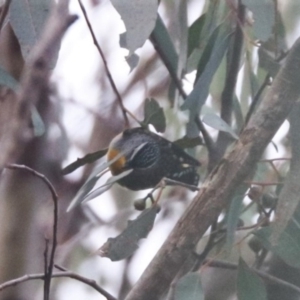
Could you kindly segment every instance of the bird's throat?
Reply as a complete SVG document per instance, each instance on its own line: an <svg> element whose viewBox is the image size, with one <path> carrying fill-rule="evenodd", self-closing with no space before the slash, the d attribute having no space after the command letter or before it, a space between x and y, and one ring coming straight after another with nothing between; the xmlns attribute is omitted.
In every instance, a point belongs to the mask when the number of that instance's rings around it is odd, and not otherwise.
<svg viewBox="0 0 300 300"><path fill-rule="evenodd" d="M126 161L126 160L125 156L122 156L114 162L109 166L109 168L111 172L114 176L119 174L123 172ZM116 156L120 154L120 153L118 150L114 149L109 149L108 153L107 154L107 160L109 161L113 160Z"/></svg>

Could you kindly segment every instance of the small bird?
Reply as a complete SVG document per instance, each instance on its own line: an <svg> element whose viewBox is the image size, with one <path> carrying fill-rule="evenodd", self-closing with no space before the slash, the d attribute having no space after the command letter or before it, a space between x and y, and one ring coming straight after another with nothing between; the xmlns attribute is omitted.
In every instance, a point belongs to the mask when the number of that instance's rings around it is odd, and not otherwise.
<svg viewBox="0 0 300 300"><path fill-rule="evenodd" d="M117 181L120 185L134 191L146 189L155 187L163 178L169 179L189 185L197 186L199 181L199 176L196 169L201 165L196 159L189 155L177 145L154 133L142 127L126 129L112 140L108 148L107 157L108 161L116 160L108 167L114 177L128 170L132 170L130 173ZM117 155L120 157L116 159Z"/></svg>

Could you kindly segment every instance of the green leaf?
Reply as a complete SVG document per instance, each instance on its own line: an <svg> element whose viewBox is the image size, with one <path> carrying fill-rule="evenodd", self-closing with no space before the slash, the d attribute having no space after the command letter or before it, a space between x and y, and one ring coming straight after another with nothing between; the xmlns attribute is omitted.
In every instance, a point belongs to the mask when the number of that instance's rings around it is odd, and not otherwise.
<svg viewBox="0 0 300 300"><path fill-rule="evenodd" d="M0 68L0 85L6 86L12 89L12 90L16 90L17 86L18 88L18 83L16 79L12 76L5 70L1 67Z"/></svg>
<svg viewBox="0 0 300 300"><path fill-rule="evenodd" d="M116 176L111 176L104 184L93 191L84 196L84 197L82 200L83 203L85 203L99 196L108 190L112 187L114 183L118 182L121 178L125 177L130 174L133 170L131 169L129 170L127 170Z"/></svg>
<svg viewBox="0 0 300 300"><path fill-rule="evenodd" d="M125 59L130 68L130 73L138 64L139 60L139 56L134 53L133 54L125 57Z"/></svg>
<svg viewBox="0 0 300 300"><path fill-rule="evenodd" d="M230 204L229 210L228 211L226 223L227 225L226 235L227 233L226 240L226 246L229 251L230 251L234 242L235 235L242 208L242 205L245 194L248 188L248 185L244 184L238 188Z"/></svg>
<svg viewBox="0 0 300 300"><path fill-rule="evenodd" d="M241 105L236 95L234 95L233 100L233 112L235 117L236 123L236 127L238 132L240 132L244 125L244 118L242 110Z"/></svg>
<svg viewBox="0 0 300 300"><path fill-rule="evenodd" d="M204 295L201 283L201 280L199 272L192 272L194 273L189 273L184 276L177 282L174 293L174 300L204 300Z"/></svg>
<svg viewBox="0 0 300 300"><path fill-rule="evenodd" d="M28 57L32 48L36 43L40 37L45 23L49 15L50 10L54 2L50 0L38 0L16 1L15 0L11 2L9 9L9 20L15 34L18 40L21 47L22 54L24 59L27 60Z"/></svg>
<svg viewBox="0 0 300 300"><path fill-rule="evenodd" d="M266 41L271 37L273 27L275 23L275 9L273 0L242 0L242 4L244 4L248 9L252 11L254 20L253 29L255 38L262 41Z"/></svg>
<svg viewBox="0 0 300 300"><path fill-rule="evenodd" d="M222 119L217 115L216 114L208 113L210 114L205 114L202 120L204 123L215 129L229 133L234 139L238 140L238 137L231 127Z"/></svg>
<svg viewBox="0 0 300 300"><path fill-rule="evenodd" d="M126 44L130 55L138 48L142 46L148 38L153 30L156 24L158 3L157 0L139 1L141 0L129 0L125 1L121 0L111 0L112 5L113 5L120 15L124 23L126 30Z"/></svg>
<svg viewBox="0 0 300 300"><path fill-rule="evenodd" d="M101 158L107 153L108 149L101 149L101 150L91 153L88 154L82 158L79 158L74 162L64 168L63 167L62 174L64 175L68 174L74 171L78 168L85 165L86 164L92 163Z"/></svg>
<svg viewBox="0 0 300 300"><path fill-rule="evenodd" d="M231 35L226 28L220 31L212 52L203 72L197 81L192 92L189 95L181 107L182 110L190 110L190 120L194 120L199 113L208 96L210 84L211 84L213 77L219 66L228 48L230 37Z"/></svg>
<svg viewBox="0 0 300 300"><path fill-rule="evenodd" d="M141 238L146 238L148 234L152 229L157 212L157 206L154 205L153 207L145 210L134 220L129 222L127 227L121 234L114 238L109 238L105 244L98 250L98 254L103 257L107 257L114 261L118 261L126 258L133 254L133 253L138 247L138 243Z"/></svg>
<svg viewBox="0 0 300 300"><path fill-rule="evenodd" d="M187 137L189 136L184 136L184 137L177 140L173 142L175 144L181 148L184 149L189 148L193 148L200 145L203 145L203 142L200 136L197 136L193 138Z"/></svg>
<svg viewBox="0 0 300 300"><path fill-rule="evenodd" d="M105 162L100 164L96 166L91 174L88 178L87 180L77 193L73 200L71 202L67 209L67 212L83 202L86 198L87 196L94 187L96 183L106 171L107 168L125 154L127 152L120 152L116 157L108 162ZM107 190L108 189L106 184L105 188L106 188L103 192Z"/></svg>
<svg viewBox="0 0 300 300"><path fill-rule="evenodd" d="M163 110L155 99L151 98L152 99L147 99L145 100L144 111L144 116L143 125L146 126L149 124L153 125L158 132L164 132L166 128L166 122L164 112Z"/></svg>
<svg viewBox="0 0 300 300"><path fill-rule="evenodd" d="M46 131L44 122L43 121L41 116L37 110L35 106L33 106L31 110L31 120L33 125L34 135L38 137L38 136L42 136L45 132Z"/></svg>
<svg viewBox="0 0 300 300"><path fill-rule="evenodd" d="M269 73L273 78L276 76L280 68L280 64L262 47L260 47L258 52L259 58L259 66Z"/></svg>
<svg viewBox="0 0 300 300"><path fill-rule="evenodd" d="M259 230L253 234L258 237L265 248L272 252L276 254L284 261L289 265L293 267L300 268L300 232L299 219L297 220L292 220L288 226L281 234L277 239L275 244L271 244L272 227L266 227Z"/></svg>
<svg viewBox="0 0 300 300"><path fill-rule="evenodd" d="M240 258L238 267L237 286L237 295L239 300L267 300L267 294L266 289L261 278L250 269L244 261Z"/></svg>
<svg viewBox="0 0 300 300"><path fill-rule="evenodd" d="M177 54L173 43L167 29L166 28L160 16L158 15L155 27L151 35L151 41L159 54L164 57L164 60L169 67L170 67L170 71L175 75L177 76L178 55Z"/></svg>
<svg viewBox="0 0 300 300"><path fill-rule="evenodd" d="M205 22L205 20L206 14L204 14L194 21L194 22L190 27L188 31L188 57L189 57L195 48L199 47L200 43L200 41L201 31Z"/></svg>
<svg viewBox="0 0 300 300"><path fill-rule="evenodd" d="M223 30L223 24L222 24L215 28L215 29L209 37L207 44L205 47L200 60L197 67L196 80L200 77L204 70L213 52L215 45L217 39L219 35L221 30Z"/></svg>

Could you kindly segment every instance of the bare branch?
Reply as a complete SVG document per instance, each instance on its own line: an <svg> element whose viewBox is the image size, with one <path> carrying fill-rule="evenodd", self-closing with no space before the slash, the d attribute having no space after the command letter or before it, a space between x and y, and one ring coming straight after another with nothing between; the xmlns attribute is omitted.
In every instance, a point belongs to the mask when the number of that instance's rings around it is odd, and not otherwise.
<svg viewBox="0 0 300 300"><path fill-rule="evenodd" d="M52 274L52 278L56 278L65 277L71 278L86 284L87 285L93 288L106 298L108 300L118 300L98 285L95 280L90 279L73 272L68 271L66 272L62 272L54 273ZM5 289L30 280L34 280L39 279L43 280L45 279L45 275L41 273L39 274L33 274L25 275L21 277L8 281L0 285L0 291L4 290Z"/></svg>
<svg viewBox="0 0 300 300"><path fill-rule="evenodd" d="M106 59L102 50L97 40L90 22L88 18L86 10L81 1L82 0L78 0L79 5L81 9L87 24L89 30L91 34L94 44L96 47L102 59L107 76L111 86L116 96L123 115L126 127L129 127L129 121L127 115L127 110L124 106L121 96L118 90L110 72Z"/></svg>

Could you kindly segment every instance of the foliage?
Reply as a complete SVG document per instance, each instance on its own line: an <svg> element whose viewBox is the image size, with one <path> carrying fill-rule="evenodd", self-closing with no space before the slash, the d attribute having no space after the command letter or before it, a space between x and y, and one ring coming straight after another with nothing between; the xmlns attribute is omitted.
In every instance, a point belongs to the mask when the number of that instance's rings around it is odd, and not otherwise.
<svg viewBox="0 0 300 300"><path fill-rule="evenodd" d="M238 143L240 134L264 105L265 97L285 61L291 47L287 41L294 41L298 16L293 14L291 3L280 4L272 0L203 1L203 7L196 1L125 1L110 0L113 6L95 4L95 13L79 0L82 26L88 29L88 36L103 26L91 16L114 7L124 23L126 33L120 33L120 44L114 47L126 49L126 57L120 58L128 63L130 74L124 74L121 66L114 67L113 62L116 58L102 47L102 38L95 42L105 68L98 67L101 80L101 100L89 111L85 102L74 98L91 127L80 136L81 125L65 122L72 114L69 103L64 99L62 83L55 77L54 65L63 63L58 58L56 46L51 52L48 71L53 77L51 82L48 75L43 77L47 92L42 93L34 103L30 102L30 117L23 138L16 137L18 152L8 150L6 134L23 123L17 121L21 114L12 114L11 121L3 122L7 108L0 102L4 113L0 113L0 136L3 146L3 157L8 157L3 166L11 161L27 165L33 170L37 169L53 182L58 191L61 225L60 245L63 249L71 238L83 232L83 225L89 218L90 234L84 233L86 240L103 226L109 234L100 238L106 240L94 261L108 258L112 261L127 259L121 278L122 286L120 290L114 285L114 294L123 299L133 286L128 277L128 270L140 253L146 252L144 245L156 245L157 237L152 238L165 220L174 223L187 207L191 197L185 187L158 187L142 198L142 208L146 207L146 200L151 199L151 207L137 214L132 205L135 195L118 190L115 185L124 174L113 176L99 187L96 182L103 180L108 164L105 160L108 142L126 127L140 126L151 127L194 155L202 164L200 185L218 171L218 164L224 162L224 154ZM243 184L235 187L231 201L211 226L210 234L202 239L193 251L186 250L190 258L172 286L162 287L168 294L167 299L204 299L210 295L214 299L229 299L233 293L240 299L281 299L271 296L273 287L284 290L285 299L297 299L294 293L299 293L299 247L300 168L299 121L300 105L295 104L286 122L289 126L288 134L281 128ZM24 66L21 72L28 75L34 58L39 52L43 40L48 38L42 31L53 1L21 1L11 0L2 5L1 30L10 28L13 40L19 50L18 57ZM19 192L29 204L24 211L34 212L34 216L26 218L27 224L18 223L17 229L39 227L48 232L52 219L42 222L39 199L43 199L45 193L27 178L23 177ZM76 207L80 203L103 195L110 195L118 210L110 222L100 213L91 212L86 206ZM2 89L16 95L26 87L25 75L17 74L5 63L0 68L0 82ZM6 177L1 178L2 198L16 210L16 200L9 201L18 180ZM74 260L81 255L76 264L88 261L86 253L92 250L83 243L67 255ZM5 268L0 273L0 278L3 282L27 272L25 253L20 272L15 273ZM215 275L220 269L225 272L234 269L236 278L225 275L219 280ZM25 233L22 251L27 254L32 235ZM112 281L106 272L99 271L101 282ZM280 272L290 272L292 268L294 274L285 279ZM15 57L1 57L0 61L16 61ZM282 270L276 269L275 260L282 261ZM222 294L228 282L229 297ZM64 209L68 206L75 209L67 215ZM135 219L124 226L131 215L135 215ZM181 241L175 241L174 246L179 248ZM120 85L117 74L124 77ZM20 211L12 219L18 221ZM0 40L0 50L6 40ZM45 267L49 266L45 252ZM65 167L66 160L74 162ZM57 257L64 257L57 249ZM108 299L115 298L101 292ZM74 153L84 156L76 159ZM11 256L7 250L0 253ZM43 260L38 267L43 270ZM166 275L175 279L176 274ZM62 176L74 172L70 177ZM162 210L157 211L158 202ZM91 95L85 90L86 98ZM179 202L181 209L175 208ZM134 95L138 88L139 96Z"/></svg>

